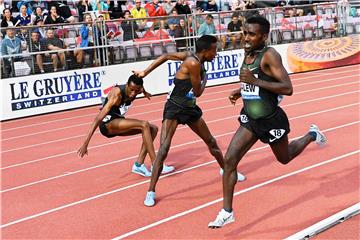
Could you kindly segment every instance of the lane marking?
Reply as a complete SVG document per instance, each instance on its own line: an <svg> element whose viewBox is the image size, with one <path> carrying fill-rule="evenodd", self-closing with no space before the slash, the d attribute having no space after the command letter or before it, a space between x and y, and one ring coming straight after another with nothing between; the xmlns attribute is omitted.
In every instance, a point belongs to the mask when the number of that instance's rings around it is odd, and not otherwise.
<svg viewBox="0 0 360 240"><path fill-rule="evenodd" d="M67 208L87 202L96 199L106 196L131 188L151 182L150 180L146 180L137 183L120 188L107 192L84 199L68 204L58 207L51 209L26 217L1 225L0 224L0 228L3 228L32 219L45 215ZM243 192L249 191L253 189L279 180L303 171L314 168L310 166L282 176L265 182L243 190L234 194L236 196ZM208 162L171 173L166 175L162 175L159 179L165 178L173 175L178 174L185 172L204 166L217 162L214 160ZM327 163L352 155L359 152L359 150L346 154L311 166L320 166ZM210 204L208 203L196 208L197 210L220 201L223 199L221 198L211 202ZM252 152L269 147L268 145L261 147L248 151L248 153ZM322 131L326 132L341 128L346 125L341 125L343 126L339 126ZM142 231L151 227L144 227ZM137 232L131 231L132 235ZM352 125L354 123L350 123L346 126ZM293 138L292 141L297 138ZM296 137L298 138L302 136ZM187 212L186 214L191 212ZM153 225L155 226L159 224Z"/></svg>
<svg viewBox="0 0 360 240"><path fill-rule="evenodd" d="M43 145L65 141L72 139L79 138L79 137L83 137L87 134L81 134L83 135L78 135L70 137L58 139L56 140L48 141L36 144L28 145L22 147L9 149L0 151L0 153L4 153L21 150L29 148L36 147ZM353 82L335 85L319 88L312 89L303 91L293 94L293 96L300 94L321 90L333 88L338 88L338 87L356 84L360 83L357 81ZM161 111L163 110L155 110L153 111L150 112L156 112ZM153 120L149 122L153 122L155 120ZM228 106L231 107L229 106L233 107L233 105ZM220 99L215 99L218 100Z"/></svg>
<svg viewBox="0 0 360 240"><path fill-rule="evenodd" d="M234 193L234 197L247 192L270 184L292 176L309 170L327 164L340 160L349 156L351 156L360 152L360 149L355 151L351 152L319 163L306 167L290 173L272 179L253 186L240 191ZM224 199L222 198L217 199L198 206L194 208L176 214L167 218L162 219L153 223L118 236L113 238L112 240L116 240L125 238L146 230L178 218L194 212L215 204L220 202Z"/></svg>

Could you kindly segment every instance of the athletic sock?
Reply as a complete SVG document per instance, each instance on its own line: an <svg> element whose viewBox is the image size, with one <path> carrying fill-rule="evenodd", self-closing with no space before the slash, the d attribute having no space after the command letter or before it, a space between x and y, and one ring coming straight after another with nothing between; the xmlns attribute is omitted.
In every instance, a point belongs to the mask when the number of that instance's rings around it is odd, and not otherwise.
<svg viewBox="0 0 360 240"><path fill-rule="evenodd" d="M313 141L315 141L317 136L317 133L313 131L312 131L308 133L311 135L309 136L311 136Z"/></svg>
<svg viewBox="0 0 360 240"><path fill-rule="evenodd" d="M226 209L224 208L225 211L229 213L232 213L232 209L228 210L230 209Z"/></svg>

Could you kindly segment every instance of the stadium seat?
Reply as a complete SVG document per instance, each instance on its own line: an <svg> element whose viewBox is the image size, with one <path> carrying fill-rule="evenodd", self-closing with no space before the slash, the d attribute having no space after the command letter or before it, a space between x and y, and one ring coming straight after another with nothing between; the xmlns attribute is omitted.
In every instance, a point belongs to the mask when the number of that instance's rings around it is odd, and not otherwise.
<svg viewBox="0 0 360 240"><path fill-rule="evenodd" d="M136 60L138 57L138 50L136 46L126 46L125 48L125 52L126 60L129 61L129 60L132 61L136 61Z"/></svg>
<svg viewBox="0 0 360 240"><path fill-rule="evenodd" d="M162 44L158 43L153 43L155 44L152 44L153 53L154 57L158 57L164 54L164 50Z"/></svg>
<svg viewBox="0 0 360 240"><path fill-rule="evenodd" d="M166 43L164 47L165 47L167 53L172 53L177 52L176 44L171 42L170 43Z"/></svg>
<svg viewBox="0 0 360 240"><path fill-rule="evenodd" d="M304 36L305 40L309 40L313 38L313 29L311 28L305 28L304 31Z"/></svg>
<svg viewBox="0 0 360 240"><path fill-rule="evenodd" d="M292 31L290 30L284 30L284 32L283 30L281 34L282 36L282 41L283 43L287 43L291 42L292 38L293 39L292 35Z"/></svg>
<svg viewBox="0 0 360 240"><path fill-rule="evenodd" d="M304 38L303 31L300 29L295 29L293 32L295 42L296 41L300 41L304 40Z"/></svg>
<svg viewBox="0 0 360 240"><path fill-rule="evenodd" d="M150 59L152 58L152 54L151 45L149 44L143 44L139 45L139 52L140 58L145 59Z"/></svg>

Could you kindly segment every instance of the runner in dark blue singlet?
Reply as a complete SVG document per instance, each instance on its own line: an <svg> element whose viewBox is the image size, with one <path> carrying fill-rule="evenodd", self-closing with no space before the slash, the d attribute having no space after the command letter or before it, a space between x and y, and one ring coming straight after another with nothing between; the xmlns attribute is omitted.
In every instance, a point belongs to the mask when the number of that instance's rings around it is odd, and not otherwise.
<svg viewBox="0 0 360 240"><path fill-rule="evenodd" d="M236 100L242 97L243 101L243 108L239 116L240 126L233 137L231 141L224 159L223 191L224 197L223 204L223 208L219 213L214 221L209 223L209 228L218 228L235 221L232 206L233 197L236 180L236 169L238 164L242 158L258 140L269 144L275 156L280 163L287 164L303 151L307 145L314 141L321 145L326 143L326 139L319 129L316 125L311 125L309 132L302 137L289 143L288 138L288 134L290 131L289 122L285 113L278 105L278 100L281 95L292 95L293 89L290 79L283 65L279 53L265 45L270 29L270 25L268 21L261 17L253 17L248 19L244 29L244 43L245 57L240 74L240 88L233 91L229 97L231 103L235 104Z"/></svg>
<svg viewBox="0 0 360 240"><path fill-rule="evenodd" d="M196 41L196 53L186 52L182 52L164 55L158 58L144 71L134 71L134 73L140 77L145 77L156 68L168 60L178 60L183 61L175 75L174 86L173 90L169 93L168 100L165 105L163 116L163 121L161 131L160 147L155 161L150 184L144 203L147 206L155 206L155 187L158 181L160 173L169 150L171 141L177 128L178 124L187 124L207 145L211 154L214 156L222 170L224 162L222 153L215 139L210 132L205 122L202 117L202 111L196 104L196 97L201 96L205 88L207 81L203 63L207 61L211 61L216 57L217 40L215 36L204 35ZM246 179L242 174L238 173L238 180L242 181Z"/></svg>
<svg viewBox="0 0 360 240"><path fill-rule="evenodd" d="M137 160L132 167L132 172L143 176L150 177L151 173L147 168L144 163L145 158L148 152L152 163L156 157L153 143L158 131L158 127L146 121L134 119L125 118L126 113L138 94L144 93L144 96L150 99L151 95L144 90L143 83L143 79L134 75L130 76L126 85L116 85L109 93L105 100L101 110L94 120L91 126L82 146L78 151L78 155L81 157L88 153L88 145L93 134L97 127L99 126L100 132L105 136L109 138L117 136L126 136L138 134L142 134L143 139L143 143ZM175 169L171 166L165 166L162 173L168 173Z"/></svg>

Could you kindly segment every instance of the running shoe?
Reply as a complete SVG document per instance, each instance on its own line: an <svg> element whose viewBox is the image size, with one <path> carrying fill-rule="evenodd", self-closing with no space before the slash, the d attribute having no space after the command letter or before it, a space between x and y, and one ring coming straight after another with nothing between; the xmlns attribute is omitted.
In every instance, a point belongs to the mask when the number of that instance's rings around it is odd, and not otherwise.
<svg viewBox="0 0 360 240"><path fill-rule="evenodd" d="M140 175L145 177L149 177L151 176L151 172L148 170L144 164L140 165L139 167L134 163L132 167L132 172Z"/></svg>
<svg viewBox="0 0 360 240"><path fill-rule="evenodd" d="M245 181L246 180L246 176L242 174L239 172L237 172L237 181L240 182ZM224 171L221 167L220 170L220 175L223 176Z"/></svg>
<svg viewBox="0 0 360 240"><path fill-rule="evenodd" d="M149 191L148 191L146 195L146 197L144 201L144 205L148 207L151 207L155 205L155 194L156 196L155 192Z"/></svg>
<svg viewBox="0 0 360 240"><path fill-rule="evenodd" d="M230 213L222 209L218 214L215 220L214 221L209 223L208 226L210 228L220 228L227 224L234 222L235 220L233 211Z"/></svg>
<svg viewBox="0 0 360 240"><path fill-rule="evenodd" d="M163 168L161 174L166 174L171 172L175 170L175 167L173 166L168 166L164 164L163 163ZM153 167L152 165L151 168L151 172L153 168Z"/></svg>
<svg viewBox="0 0 360 240"><path fill-rule="evenodd" d="M315 133L316 135L315 141L318 145L322 146L326 144L327 140L325 136L320 130L317 125L313 124L310 127L309 132Z"/></svg>

